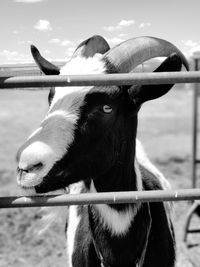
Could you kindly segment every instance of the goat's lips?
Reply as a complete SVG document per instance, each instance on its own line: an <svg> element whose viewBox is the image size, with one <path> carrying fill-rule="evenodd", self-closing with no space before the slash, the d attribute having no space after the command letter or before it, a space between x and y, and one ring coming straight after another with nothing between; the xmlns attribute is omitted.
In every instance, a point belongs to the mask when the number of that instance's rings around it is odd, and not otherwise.
<svg viewBox="0 0 200 267"><path fill-rule="evenodd" d="M39 176L34 172L28 172L22 169L18 169L17 178L17 182L20 187L24 189L31 189L33 188L42 182L43 178Z"/></svg>

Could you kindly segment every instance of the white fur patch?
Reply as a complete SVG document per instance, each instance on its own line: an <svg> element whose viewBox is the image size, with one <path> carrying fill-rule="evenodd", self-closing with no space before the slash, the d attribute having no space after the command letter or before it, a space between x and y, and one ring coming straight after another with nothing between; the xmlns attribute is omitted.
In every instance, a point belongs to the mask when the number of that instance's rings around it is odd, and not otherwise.
<svg viewBox="0 0 200 267"><path fill-rule="evenodd" d="M78 215L78 207L76 206L71 206L69 209L69 218L67 232L67 248L68 262L68 266L70 267L74 266L72 264L72 258L74 249L75 237L76 231L78 226L80 222L81 217L79 216Z"/></svg>
<svg viewBox="0 0 200 267"><path fill-rule="evenodd" d="M50 165L51 167L53 166L54 156L52 149L45 143L40 141L36 141L32 143L26 148L22 152L19 164L19 169L26 170L30 170L31 166L33 166L41 162L43 163L43 167L41 170L37 168L27 172L23 172L20 177L19 175L17 181L20 186L30 188L35 186L41 183L44 176L48 173Z"/></svg>
<svg viewBox="0 0 200 267"><path fill-rule="evenodd" d="M102 60L103 56L104 55L96 53L93 57L86 58L78 56L72 59L71 61L67 62L67 64L61 68L60 73L60 75L64 75L83 74L96 74L105 72L106 69L103 61Z"/></svg>
<svg viewBox="0 0 200 267"><path fill-rule="evenodd" d="M126 234L130 227L137 213L139 206L140 205L131 205L124 211L117 211L114 209L105 204L95 204L94 207L98 212L100 216L99 217L104 228L108 229L111 233L114 236L122 236ZM91 184L90 191L91 193L95 193L97 192L93 182Z"/></svg>
<svg viewBox="0 0 200 267"><path fill-rule="evenodd" d="M137 188L137 191L142 191L143 189L142 181L141 172L140 172L138 164L137 159L135 159L135 165L134 163L135 167L134 165L135 169L136 178L137 186L136 184Z"/></svg>
<svg viewBox="0 0 200 267"><path fill-rule="evenodd" d="M163 190L169 190L171 189L171 185L170 184L164 176L151 162L147 156L143 147L141 143L137 138L136 140L136 158L139 164L140 164L143 166L150 172L157 177L157 178L161 184ZM172 214L172 206L173 206L172 202L164 202L164 204L167 214L168 218L168 222Z"/></svg>
<svg viewBox="0 0 200 267"><path fill-rule="evenodd" d="M70 206L69 209L69 217L67 231L67 248L68 262L68 266L70 267L74 266L72 264L72 258L74 250L75 237L76 231L80 222L81 218L78 214L78 207L76 206ZM83 183L81 182L79 183L77 183L70 186L70 193L73 194L78 194L80 193L83 186Z"/></svg>
<svg viewBox="0 0 200 267"><path fill-rule="evenodd" d="M164 190L172 189L170 184L165 178L161 172L154 166L147 156L143 147L141 143L137 138L136 141L136 158L139 164L141 164L143 166L157 177L161 184Z"/></svg>

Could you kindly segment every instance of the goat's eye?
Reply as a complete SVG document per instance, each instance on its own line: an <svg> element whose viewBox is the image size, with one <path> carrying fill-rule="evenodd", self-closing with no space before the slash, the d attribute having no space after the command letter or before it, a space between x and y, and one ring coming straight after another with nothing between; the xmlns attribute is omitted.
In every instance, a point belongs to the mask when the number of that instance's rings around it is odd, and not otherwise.
<svg viewBox="0 0 200 267"><path fill-rule="evenodd" d="M102 108L104 113L111 113L112 111L112 107L108 105L104 105Z"/></svg>

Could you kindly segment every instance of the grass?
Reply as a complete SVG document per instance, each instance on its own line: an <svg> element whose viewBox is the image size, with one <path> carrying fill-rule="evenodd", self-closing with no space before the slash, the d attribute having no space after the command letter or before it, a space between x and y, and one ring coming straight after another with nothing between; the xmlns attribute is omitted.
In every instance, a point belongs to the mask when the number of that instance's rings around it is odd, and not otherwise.
<svg viewBox="0 0 200 267"><path fill-rule="evenodd" d="M191 147L192 141L191 137L192 129L192 91L179 85L177 89L172 90L164 97L157 100L144 104L140 112L138 135L143 144L149 156L169 180L174 188L189 188L191 185ZM56 225L48 230L43 236L36 236L35 231L39 216L38 209L30 209L0 210L0 267L9 266L20 267L27 266L31 267L35 266L44 267L53 266L58 267L65 266L65 256L64 223L60 225ZM12 195L19 193L16 183L15 173L16 165L15 159L17 150L24 141L39 124L44 117L48 108L47 99L48 91L28 91L5 90L0 92L0 196ZM188 208L188 202L175 203L175 223L177 239L179 244L182 237L183 222L185 214ZM192 266L179 247L179 262L183 262L178 266ZM199 246L190 251L198 252Z"/></svg>

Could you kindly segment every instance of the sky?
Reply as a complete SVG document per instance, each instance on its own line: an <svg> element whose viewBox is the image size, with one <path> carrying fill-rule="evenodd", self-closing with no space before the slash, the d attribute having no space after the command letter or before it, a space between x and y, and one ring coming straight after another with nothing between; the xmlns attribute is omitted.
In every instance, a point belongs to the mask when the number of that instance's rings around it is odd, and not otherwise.
<svg viewBox="0 0 200 267"><path fill-rule="evenodd" d="M30 44L36 45L39 49L43 56L52 61L63 61L68 60L79 43L84 40L95 34L102 35L112 47L121 42L130 38L140 36L152 36L165 39L175 44L188 58L192 55L194 51L200 51L200 0L120 0L40 0L0 0L0 7L1 12L0 21L0 31L1 35L0 50L0 65L14 63L25 63L32 62L30 50Z"/></svg>

